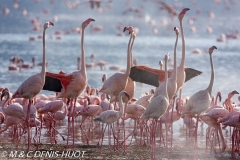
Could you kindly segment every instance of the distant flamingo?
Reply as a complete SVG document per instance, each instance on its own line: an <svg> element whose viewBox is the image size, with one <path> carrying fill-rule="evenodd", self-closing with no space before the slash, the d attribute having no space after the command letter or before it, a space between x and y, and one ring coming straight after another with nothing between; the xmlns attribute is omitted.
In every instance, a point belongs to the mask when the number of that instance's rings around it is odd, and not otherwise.
<svg viewBox="0 0 240 160"><path fill-rule="evenodd" d="M104 134L105 130L107 125L110 125L111 126L114 138L115 140L116 138L116 137L114 133L114 131L112 127L112 124L120 119L123 115L123 106L122 95L124 95L128 96L128 95L125 91L121 91L119 94L119 99L120 109L119 111L111 110L107 110L101 113L93 119L95 120L93 121L99 121L103 123L107 124L103 130L102 133L102 137L101 135L102 139L101 146L102 146ZM110 143L109 146L110 148Z"/></svg>
<svg viewBox="0 0 240 160"><path fill-rule="evenodd" d="M25 119L25 114L22 106L18 103L9 104L7 107L7 102L8 102L10 98L9 91L6 89L5 88L2 92L1 97L1 101L6 95L6 98L2 106L2 110L5 115L10 116L17 117L15 118Z"/></svg>
<svg viewBox="0 0 240 160"><path fill-rule="evenodd" d="M28 128L28 151L30 148L30 142L31 144L30 135L30 129L28 125L30 109L31 105L32 105L33 99L42 89L44 85L45 81L45 78L46 66L44 65L43 64L41 72L34 75L25 80L19 87L15 93L13 94L12 99L17 98L25 98L29 100L28 111L26 120ZM43 61L45 65L46 60L45 49L46 51L45 44L45 35L46 29L51 25L55 25L51 22L47 22L44 24L43 37Z"/></svg>
<svg viewBox="0 0 240 160"><path fill-rule="evenodd" d="M155 144L156 144L155 140L156 136L155 134L156 130L157 120L163 116L166 112L167 109L169 105L169 100L167 90L168 80L167 63L169 55L167 54L165 57L165 79L163 84L164 86L164 90L163 94L161 94L154 98L152 100L147 107L145 111L141 117L142 120L147 119L153 118L152 124L151 135L152 141L151 146L152 144L152 158L155 158Z"/></svg>
<svg viewBox="0 0 240 160"><path fill-rule="evenodd" d="M214 46L213 46L209 48L209 52L211 71L211 78L208 86L205 90L201 90L196 93L192 96L190 98L187 102L185 107L182 113L182 117L184 117L184 115L188 115L195 116L195 113L197 116L197 120L195 132L195 152L198 146L197 137L197 132L199 116L201 113L208 109L211 103L212 99L212 89L214 81L214 69L212 59L212 54L214 49L218 49ZM196 154L195 156L197 156ZM198 153L198 150L197 151Z"/></svg>
<svg viewBox="0 0 240 160"><path fill-rule="evenodd" d="M122 90L124 90L127 84L128 77L130 73L130 66L132 62L131 61L130 53L127 49L127 68L125 72L125 73L118 72L114 74L108 78L107 78L102 87L99 91L100 92L107 93L111 98L111 102L117 101L118 95ZM123 31L125 32L127 29L131 35L129 41L128 45L128 49L130 48L130 44L132 39L133 33L133 27L129 26L126 26Z"/></svg>

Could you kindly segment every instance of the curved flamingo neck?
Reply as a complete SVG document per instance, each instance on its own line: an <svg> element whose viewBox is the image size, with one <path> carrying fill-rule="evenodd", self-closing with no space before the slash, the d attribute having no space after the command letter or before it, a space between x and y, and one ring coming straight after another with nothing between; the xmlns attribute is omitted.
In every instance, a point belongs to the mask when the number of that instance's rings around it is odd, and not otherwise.
<svg viewBox="0 0 240 160"><path fill-rule="evenodd" d="M165 74L164 87L164 94L167 99L169 99L167 90L168 76L167 65L168 61L167 63L168 59L166 57L165 62Z"/></svg>
<svg viewBox="0 0 240 160"><path fill-rule="evenodd" d="M85 75L86 75L86 71L85 58L84 43L84 38L85 28L82 28L81 41L81 67L80 72L84 73L82 74Z"/></svg>
<svg viewBox="0 0 240 160"><path fill-rule="evenodd" d="M41 73L44 77L45 76L46 68L46 53L45 40L45 36L46 28L44 28L43 33L43 55L42 60L43 58L42 67Z"/></svg>
<svg viewBox="0 0 240 160"><path fill-rule="evenodd" d="M207 89L209 93L211 97L212 95L212 89L214 81L214 69L212 59L212 54L209 54L210 58L211 72L211 77L209 85L207 88Z"/></svg>
<svg viewBox="0 0 240 160"><path fill-rule="evenodd" d="M179 20L180 24L180 27L182 35L182 57L181 62L179 66L180 67L184 68L185 58L185 43L184 32L182 24L182 19Z"/></svg>
<svg viewBox="0 0 240 160"><path fill-rule="evenodd" d="M130 47L133 35L133 32L131 32L131 34L128 45L127 59L127 68L125 72L125 76L128 77L130 73L130 66L132 62L131 61Z"/></svg>
<svg viewBox="0 0 240 160"><path fill-rule="evenodd" d="M7 92L6 96L7 94L6 99L4 102L2 106L2 110L5 114L6 112L5 108L6 109L7 108L6 105L8 101L10 96L8 92Z"/></svg>

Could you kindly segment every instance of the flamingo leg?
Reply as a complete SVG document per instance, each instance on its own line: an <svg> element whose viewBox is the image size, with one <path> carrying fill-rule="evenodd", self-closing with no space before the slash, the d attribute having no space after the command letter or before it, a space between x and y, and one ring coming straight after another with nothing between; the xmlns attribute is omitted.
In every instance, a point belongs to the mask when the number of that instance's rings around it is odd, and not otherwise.
<svg viewBox="0 0 240 160"><path fill-rule="evenodd" d="M28 130L28 150L30 150L31 137L30 130L29 122L30 116L30 108L33 101L34 100L30 100L29 98L29 102L27 112L26 122Z"/></svg>

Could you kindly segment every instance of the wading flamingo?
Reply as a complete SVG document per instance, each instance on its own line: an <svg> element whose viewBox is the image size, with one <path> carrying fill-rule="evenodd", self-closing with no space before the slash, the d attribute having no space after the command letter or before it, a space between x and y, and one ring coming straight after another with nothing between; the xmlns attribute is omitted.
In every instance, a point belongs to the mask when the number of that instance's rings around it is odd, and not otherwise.
<svg viewBox="0 0 240 160"><path fill-rule="evenodd" d="M59 81L60 79L62 88L60 88L61 92L58 94L56 98L66 98L70 100L71 100L71 105L70 112L72 116L72 130L73 136L72 134L73 140L72 148L73 147L74 149L74 121L75 117L74 115L76 104L77 97L84 91L87 85L87 78L85 60L84 41L84 35L86 27L88 26L90 22L95 21L94 19L90 18L89 18L83 22L82 25L81 44L81 69L68 74L59 74L47 73L47 76L52 77L58 81ZM70 117L69 115L68 122L69 123L68 127L70 127ZM59 91L59 88L54 88L54 91ZM69 136L67 139L67 148L68 146L68 140ZM48 90L47 86L45 89ZM71 131L68 131L68 135L69 133ZM74 100L74 105L73 103Z"/></svg>
<svg viewBox="0 0 240 160"><path fill-rule="evenodd" d="M127 29L129 32L129 34L131 34L128 45L127 56L127 68L125 72L125 73L118 72L114 74L108 78L107 78L102 87L99 91L100 92L107 93L109 96L110 94L111 99L110 101L111 103L115 101L115 105L116 104L119 93L123 90L124 90L127 84L128 77L130 73L130 66L132 62L131 61L131 56L129 50L133 35L133 27L131 26L126 26L123 31L124 33Z"/></svg>
<svg viewBox="0 0 240 160"><path fill-rule="evenodd" d="M172 76L168 79L167 88L167 90L169 101L171 101L176 93L177 89L177 67L176 56L176 52L178 40L179 31L178 28L174 27L174 30L176 34L176 39L174 49L174 67ZM163 83L160 83L159 87L157 87L155 92L154 97L155 97L166 92L164 90L165 87Z"/></svg>
<svg viewBox="0 0 240 160"><path fill-rule="evenodd" d="M157 120L160 118L165 114L167 109L169 105L169 100L167 90L168 78L167 73L168 75L167 67L167 63L169 55L167 55L169 54L165 55L165 79L163 84L164 86L164 90L163 94L161 94L154 98L152 100L147 107L145 111L141 117L142 120L147 119L153 118L152 119L152 127L151 132L152 144L151 142L152 148L152 158L155 158L155 133L157 126Z"/></svg>
<svg viewBox="0 0 240 160"><path fill-rule="evenodd" d="M29 118L30 108L33 102L33 98L42 90L45 82L46 67L47 66L43 65L42 66L41 72L34 75L25 80L19 87L14 94L13 93L12 99L17 98L25 98L29 100L27 118L26 116L26 121L28 128L28 151L30 148L30 142L31 144L30 135L30 128L28 125ZM43 35L43 64L45 64L46 60L46 55L45 38L45 33L47 28L51 25L55 25L51 22L47 22L44 24Z"/></svg>
<svg viewBox="0 0 240 160"><path fill-rule="evenodd" d="M121 118L122 118L123 114L123 106L122 95L127 95L125 96L129 97L127 93L125 91L121 91L119 94L119 103L120 101L119 105L120 109L119 111L111 110L107 110L101 113L93 119L95 120L93 121L99 121L103 123L107 124L103 130L102 133L102 139L101 146L102 146L104 134L105 130L107 125L110 125L111 126L114 138L115 139L118 141L115 136L114 131L112 127L112 124L117 121ZM109 150L110 148L110 140L109 142ZM101 148L100 151L101 153Z"/></svg>
<svg viewBox="0 0 240 160"><path fill-rule="evenodd" d="M201 90L196 93L192 96L190 98L187 102L185 107L181 115L183 117L186 115L194 116L197 115L197 121L195 131L195 152L197 148L197 132L199 116L200 114L209 108L212 100L212 89L214 81L214 69L212 59L212 54L214 49L217 49L217 47L213 46L209 48L210 63L211 69L211 76L210 81L208 86L205 90ZM197 151L198 153L198 150ZM196 157L196 154L195 155Z"/></svg>

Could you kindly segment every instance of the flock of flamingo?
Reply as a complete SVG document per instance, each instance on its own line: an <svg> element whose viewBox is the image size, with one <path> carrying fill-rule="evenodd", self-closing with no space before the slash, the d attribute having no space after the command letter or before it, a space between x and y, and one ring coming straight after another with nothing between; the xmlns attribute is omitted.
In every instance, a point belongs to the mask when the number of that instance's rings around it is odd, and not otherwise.
<svg viewBox="0 0 240 160"><path fill-rule="evenodd" d="M232 157L236 157L236 154L240 154L239 139L240 134L239 130L240 122L240 107L233 103L230 99L236 94L240 94L236 91L231 91L222 105L217 104L217 100L221 98L220 91L214 99L212 92L214 81L214 67L212 58L213 52L218 47L214 46L210 46L209 51L210 64L209 69L211 73L209 84L205 89L198 91L190 97L181 98L182 89L186 76L184 62L185 64L185 43L183 26L182 22L185 14L190 8L184 8L178 15L180 26L180 30L175 26L176 39L174 47L174 63L173 68L170 73L167 66L170 54L166 54L164 60L164 70L155 74L161 74L162 78L159 78L159 86L149 92L138 99L134 99L135 81L130 78L129 75L133 66L132 51L136 34L132 26L126 26L122 32L129 32L130 37L127 48L127 67L125 72L117 72L109 77L104 74L102 80L104 85L99 89L92 89L88 84L84 47L84 32L87 26L96 20L89 18L82 23L81 44L81 52L79 69L71 73L65 73L61 71L57 73L46 72L46 65L42 65L41 72L31 76L23 82L16 91L12 94L8 88L1 88L1 106L0 115L1 123L4 127L0 132L1 133L7 130L11 131L17 143L21 143L21 137L26 135L27 139L27 150L32 149L31 143L35 143L37 147L41 143L42 129L45 126L49 132L54 144L58 143L55 136L60 135L66 142L66 148L75 147L75 139L76 117L82 116L80 127L81 133L87 140L87 144L91 144L91 137L90 133L101 127L101 135L97 144L102 146L104 137L104 133L107 127L108 133L108 147L109 151L117 151L122 150L127 154L127 146L131 145L133 137L139 136L139 141L136 145L147 145L151 147L151 157L156 159L156 144L165 146L167 152L172 152L173 136L173 122L177 121L182 118L190 137L194 137L195 159L198 155L198 131L199 121L208 125L206 132L206 147L217 153L217 147L221 148L219 152L224 152L227 147L222 131L222 128L232 130ZM68 133L66 139L56 128L56 121L59 121L67 119L67 124ZM45 33L48 28L54 25L52 22L45 22L43 32L43 51L42 64L46 64ZM182 57L179 67L176 60L177 52L176 51L179 33L181 33L182 41ZM134 121L134 127L130 133L126 132L126 125L129 118ZM42 89L52 91L55 93L50 96L39 94ZM35 135L32 134L32 127L36 128ZM88 127L83 128L86 122ZM165 134L162 126L165 125Z"/></svg>

